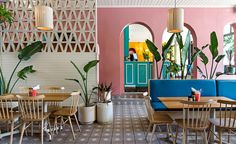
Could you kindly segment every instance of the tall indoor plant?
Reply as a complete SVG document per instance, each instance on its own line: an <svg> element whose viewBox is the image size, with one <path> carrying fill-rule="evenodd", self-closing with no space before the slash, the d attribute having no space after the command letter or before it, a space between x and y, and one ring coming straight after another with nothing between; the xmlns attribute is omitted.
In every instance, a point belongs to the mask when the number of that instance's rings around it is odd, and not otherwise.
<svg viewBox="0 0 236 144"><path fill-rule="evenodd" d="M89 72L92 68L96 66L99 61L100 60L93 60L89 62L83 67L83 73L73 61L71 61L72 64L79 74L79 79L67 79L65 80L70 80L76 82L79 86L82 92L81 100L82 99L84 103L84 106L79 108L79 121L82 123L86 124L93 123L95 120L95 115L96 117L95 110L95 106L92 102L91 104L91 98L93 93L93 89L90 91L89 92L88 85L88 76Z"/></svg>
<svg viewBox="0 0 236 144"><path fill-rule="evenodd" d="M34 70L32 65L28 66L27 66L23 68L19 71L17 73L17 79L13 82L15 83L11 84L12 80L15 75L16 71L20 65L23 61L28 61L35 53L40 52L43 47L43 45L41 41L36 41L29 45L19 51L18 56L19 61L17 63L13 69L9 78L7 82L6 79L6 78L2 70L2 68L0 65L0 94L3 95L1 94L11 93L17 83L20 79L24 80L27 78L27 74L33 73L36 71Z"/></svg>
<svg viewBox="0 0 236 144"><path fill-rule="evenodd" d="M199 55L201 59L201 61L204 65L205 71L205 73L202 71L200 67L197 67L199 71L202 75L204 77L207 79L213 79L216 73L216 72L219 62L220 64L220 60L221 62L225 56L223 53L223 55L219 55L218 50L218 41L217 37L216 32L213 31L210 35L210 45L208 44L202 47L202 49ZM210 68L210 72L208 73L207 65L209 61L208 57L206 55L203 50L208 47L209 48L211 55L211 61ZM216 75L216 77L218 76L220 75Z"/></svg>

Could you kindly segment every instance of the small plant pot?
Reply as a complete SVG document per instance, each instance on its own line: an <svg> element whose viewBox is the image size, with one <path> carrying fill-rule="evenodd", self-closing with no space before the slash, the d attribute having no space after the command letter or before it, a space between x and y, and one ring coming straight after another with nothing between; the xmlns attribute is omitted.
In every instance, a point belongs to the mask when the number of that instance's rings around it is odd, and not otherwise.
<svg viewBox="0 0 236 144"><path fill-rule="evenodd" d="M107 103L97 103L97 122L101 124L109 124L113 122L113 104L111 101Z"/></svg>
<svg viewBox="0 0 236 144"><path fill-rule="evenodd" d="M234 66L225 66L225 73L229 75L231 75L235 74L236 71Z"/></svg>
<svg viewBox="0 0 236 144"><path fill-rule="evenodd" d="M92 124L96 119L96 112L95 108L96 110L96 105L92 105L94 106L86 107L79 107L79 120L81 124Z"/></svg>

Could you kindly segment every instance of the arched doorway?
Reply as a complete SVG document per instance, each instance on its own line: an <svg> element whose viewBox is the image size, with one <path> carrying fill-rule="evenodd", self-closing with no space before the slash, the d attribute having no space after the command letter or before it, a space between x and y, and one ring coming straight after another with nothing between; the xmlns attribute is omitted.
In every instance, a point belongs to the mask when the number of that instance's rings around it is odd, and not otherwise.
<svg viewBox="0 0 236 144"><path fill-rule="evenodd" d="M234 67L235 63L235 35L234 31L236 30L236 23L227 23L229 24L225 25L224 29L224 33L223 37L224 41L224 46L223 51L225 55L224 60L223 58L224 69L224 73L227 74L235 74L235 65Z"/></svg>
<svg viewBox="0 0 236 144"><path fill-rule="evenodd" d="M181 78L180 65L181 61L180 52L179 46L176 38L174 38L174 39L169 50L167 54L167 59L164 64L162 74L162 78L165 79L170 79L174 78L175 79L179 79ZM197 44L196 40L197 41L196 35L193 29L190 25L186 24L185 23L183 32L181 32L181 34L183 39L183 43L185 43L185 40L188 33L190 34L190 47L188 50L188 54L186 62L184 75L185 75L187 79L193 79L197 78L197 71L196 67L197 63L197 60L194 61L191 67L191 62L192 64L191 57L194 52L194 46L195 48ZM162 41L162 45L163 45L168 41L172 34L167 32L167 29L165 29L164 33L163 31Z"/></svg>
<svg viewBox="0 0 236 144"><path fill-rule="evenodd" d="M136 92L147 91L148 84L148 80L152 78L153 64L153 57L147 46L145 42L146 39L153 41L153 34L151 30L146 24L142 23L133 23L125 26L123 30L123 35L124 39L123 43L124 53L124 88L125 92Z"/></svg>

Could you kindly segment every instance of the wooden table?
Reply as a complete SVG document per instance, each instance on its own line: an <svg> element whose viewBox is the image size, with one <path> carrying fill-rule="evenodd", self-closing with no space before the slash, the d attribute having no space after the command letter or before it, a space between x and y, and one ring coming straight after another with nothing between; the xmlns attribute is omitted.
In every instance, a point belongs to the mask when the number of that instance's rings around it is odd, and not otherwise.
<svg viewBox="0 0 236 144"><path fill-rule="evenodd" d="M180 101L184 100L188 100L188 97L158 97L158 98L160 101L161 102L165 105L168 111L174 110L173 111L179 110L180 111L184 110L183 109L183 105L184 106ZM212 108L210 112L210 118L216 118L216 110L214 109L220 108L220 104L215 101L220 100L232 100L232 99L220 96L210 96L212 97L205 96L207 97L203 96L200 99L200 101L207 101L212 100L216 102L212 104ZM214 135L215 134L211 133L211 138L213 138L209 141L214 143ZM212 130L214 132L215 132L215 128L213 125Z"/></svg>
<svg viewBox="0 0 236 144"><path fill-rule="evenodd" d="M188 100L188 97L158 97L159 100L165 105L167 109L172 110L178 110L183 109L183 104L180 103L180 101L184 100ZM200 99L200 101L206 101L206 102L210 100L212 100L216 102L218 100L232 100L232 99L220 96L218 97L219 96L208 97L202 96ZM220 104L218 103L213 103L212 106L212 108L219 108L220 106Z"/></svg>
<svg viewBox="0 0 236 144"><path fill-rule="evenodd" d="M70 94L72 93L39 93L36 95L45 95L44 101L47 102L53 101L60 102L61 102L69 98L71 96ZM26 93L16 93L13 95L17 95L28 96L28 94ZM17 98L16 98L14 99L13 100L13 101L17 101Z"/></svg>

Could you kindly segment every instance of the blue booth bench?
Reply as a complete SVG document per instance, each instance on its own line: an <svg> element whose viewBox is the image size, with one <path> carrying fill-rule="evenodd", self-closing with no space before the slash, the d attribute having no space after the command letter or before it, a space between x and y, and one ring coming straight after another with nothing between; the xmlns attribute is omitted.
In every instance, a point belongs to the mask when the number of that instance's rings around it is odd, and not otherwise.
<svg viewBox="0 0 236 144"><path fill-rule="evenodd" d="M158 97L181 97L185 96L187 97L192 94L191 93L191 87L192 87L198 90L201 89L202 91L201 96L222 96L230 98L236 100L236 80L150 80L149 83L149 92L151 99L151 104L153 108L155 111L159 111L168 110L163 103L159 101Z"/></svg>

